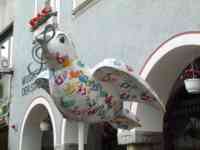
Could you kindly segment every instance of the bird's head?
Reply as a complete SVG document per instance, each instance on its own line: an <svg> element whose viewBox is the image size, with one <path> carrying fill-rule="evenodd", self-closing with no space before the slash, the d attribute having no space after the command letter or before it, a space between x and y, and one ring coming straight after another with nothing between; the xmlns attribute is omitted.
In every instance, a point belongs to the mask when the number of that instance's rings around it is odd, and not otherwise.
<svg viewBox="0 0 200 150"><path fill-rule="evenodd" d="M75 48L73 43L68 34L64 33L65 32L60 31L52 25L50 25L45 28L45 29L40 35L36 37L36 41L41 45L42 51L42 55L44 59L45 59L48 66L53 69L57 69L70 66L73 60L77 59L76 53L75 52Z"/></svg>

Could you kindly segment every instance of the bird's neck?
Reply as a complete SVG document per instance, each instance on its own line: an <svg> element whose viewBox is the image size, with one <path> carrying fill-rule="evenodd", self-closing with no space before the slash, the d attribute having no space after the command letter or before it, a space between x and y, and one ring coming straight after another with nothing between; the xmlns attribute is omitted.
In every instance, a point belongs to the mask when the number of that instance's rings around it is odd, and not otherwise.
<svg viewBox="0 0 200 150"><path fill-rule="evenodd" d="M81 63L83 62L79 59L74 59L76 60L69 61L71 62L67 65L58 69L54 70L55 75L62 74L62 73L67 71L68 72L72 72L72 77L73 75L76 76L79 74L77 73L84 70L84 72L90 71L88 70L88 66L87 68L84 63Z"/></svg>

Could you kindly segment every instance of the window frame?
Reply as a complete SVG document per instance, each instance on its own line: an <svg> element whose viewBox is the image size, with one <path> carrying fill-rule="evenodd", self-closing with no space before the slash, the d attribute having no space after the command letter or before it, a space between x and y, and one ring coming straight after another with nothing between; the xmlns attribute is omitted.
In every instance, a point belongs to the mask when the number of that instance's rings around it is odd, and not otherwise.
<svg viewBox="0 0 200 150"><path fill-rule="evenodd" d="M92 5L98 2L99 1L101 0L85 0L82 2L78 4L76 4L76 1L79 1L77 0L73 0L72 11L72 15L76 15L77 14L83 10L83 11L90 7Z"/></svg>
<svg viewBox="0 0 200 150"><path fill-rule="evenodd" d="M13 25L14 23L13 22L7 26L0 34L0 46L3 46L4 44L4 43L8 42L8 58L7 56L8 61L9 65L8 63L8 68L11 68L13 65L13 39L14 41L13 32ZM2 58L2 54L1 52L1 56Z"/></svg>
<svg viewBox="0 0 200 150"><path fill-rule="evenodd" d="M1 43L0 44L2 46L4 46L4 44L7 44L7 49L4 50L7 50L7 56L4 55L3 52L0 52L0 57L5 57L8 61L8 68L11 68L13 65L13 56L12 58L13 54L12 56L13 52L13 35L10 36L9 36Z"/></svg>

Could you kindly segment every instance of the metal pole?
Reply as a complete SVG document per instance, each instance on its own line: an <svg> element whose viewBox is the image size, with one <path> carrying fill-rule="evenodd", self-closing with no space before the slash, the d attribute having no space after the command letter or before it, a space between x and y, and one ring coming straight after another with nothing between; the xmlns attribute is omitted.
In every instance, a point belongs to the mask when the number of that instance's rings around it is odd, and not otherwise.
<svg viewBox="0 0 200 150"><path fill-rule="evenodd" d="M84 123L83 122L79 122L78 125L78 150L84 150Z"/></svg>

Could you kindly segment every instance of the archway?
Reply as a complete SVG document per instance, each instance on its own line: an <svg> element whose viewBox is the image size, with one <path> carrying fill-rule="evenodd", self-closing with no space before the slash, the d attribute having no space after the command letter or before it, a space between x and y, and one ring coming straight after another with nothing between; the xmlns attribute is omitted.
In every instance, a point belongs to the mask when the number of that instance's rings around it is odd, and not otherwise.
<svg viewBox="0 0 200 150"><path fill-rule="evenodd" d="M192 62L193 64L191 68L191 64L187 66L176 81L173 87L168 101L166 107L166 112L164 118L164 129L163 134L164 132L165 148L167 150L180 150L184 149L191 150L196 150L200 148L200 103L199 98L200 100L200 94L198 93L192 94L188 92L185 88L183 75L185 76L191 69L195 68L195 70L199 70L200 68L200 60L199 58ZM195 74L196 77L200 75L196 74Z"/></svg>
<svg viewBox="0 0 200 150"><path fill-rule="evenodd" d="M29 107L25 114L21 128L20 135L20 141L19 150L28 150L26 149L32 150L39 149L37 150L54 149L56 140L55 125L55 120L50 106L46 99L39 97L40 98L36 98ZM49 127L48 131L43 132L40 128L40 125L42 121L44 121L48 122L49 126Z"/></svg>
<svg viewBox="0 0 200 150"><path fill-rule="evenodd" d="M141 77L147 81L156 92L165 105L166 105L168 99L172 88L177 78L182 71L194 58L198 58L200 55L200 32L185 32L187 33L182 33L174 36L159 46L146 61L140 72Z"/></svg>
<svg viewBox="0 0 200 150"><path fill-rule="evenodd" d="M189 32L185 33L182 33L174 36L159 46L154 52L147 60L140 72L141 77L147 81L156 92L165 105L166 106L168 105L170 97L171 96L174 89L173 88L179 76L184 69L188 64L192 62L192 60L198 58L200 55L200 32ZM157 125L158 129L159 130L163 128L163 119L162 119L158 117L156 122L155 118L156 114L157 113L148 114L149 109L145 112L147 113L143 113L144 117L143 118L146 118L145 115L148 115L148 117L152 116L153 119L148 119L148 122L144 120L143 119L143 123L153 126ZM142 119L142 116L140 115L141 111L140 105L138 105L136 114L137 113ZM149 129L145 130L149 131Z"/></svg>

